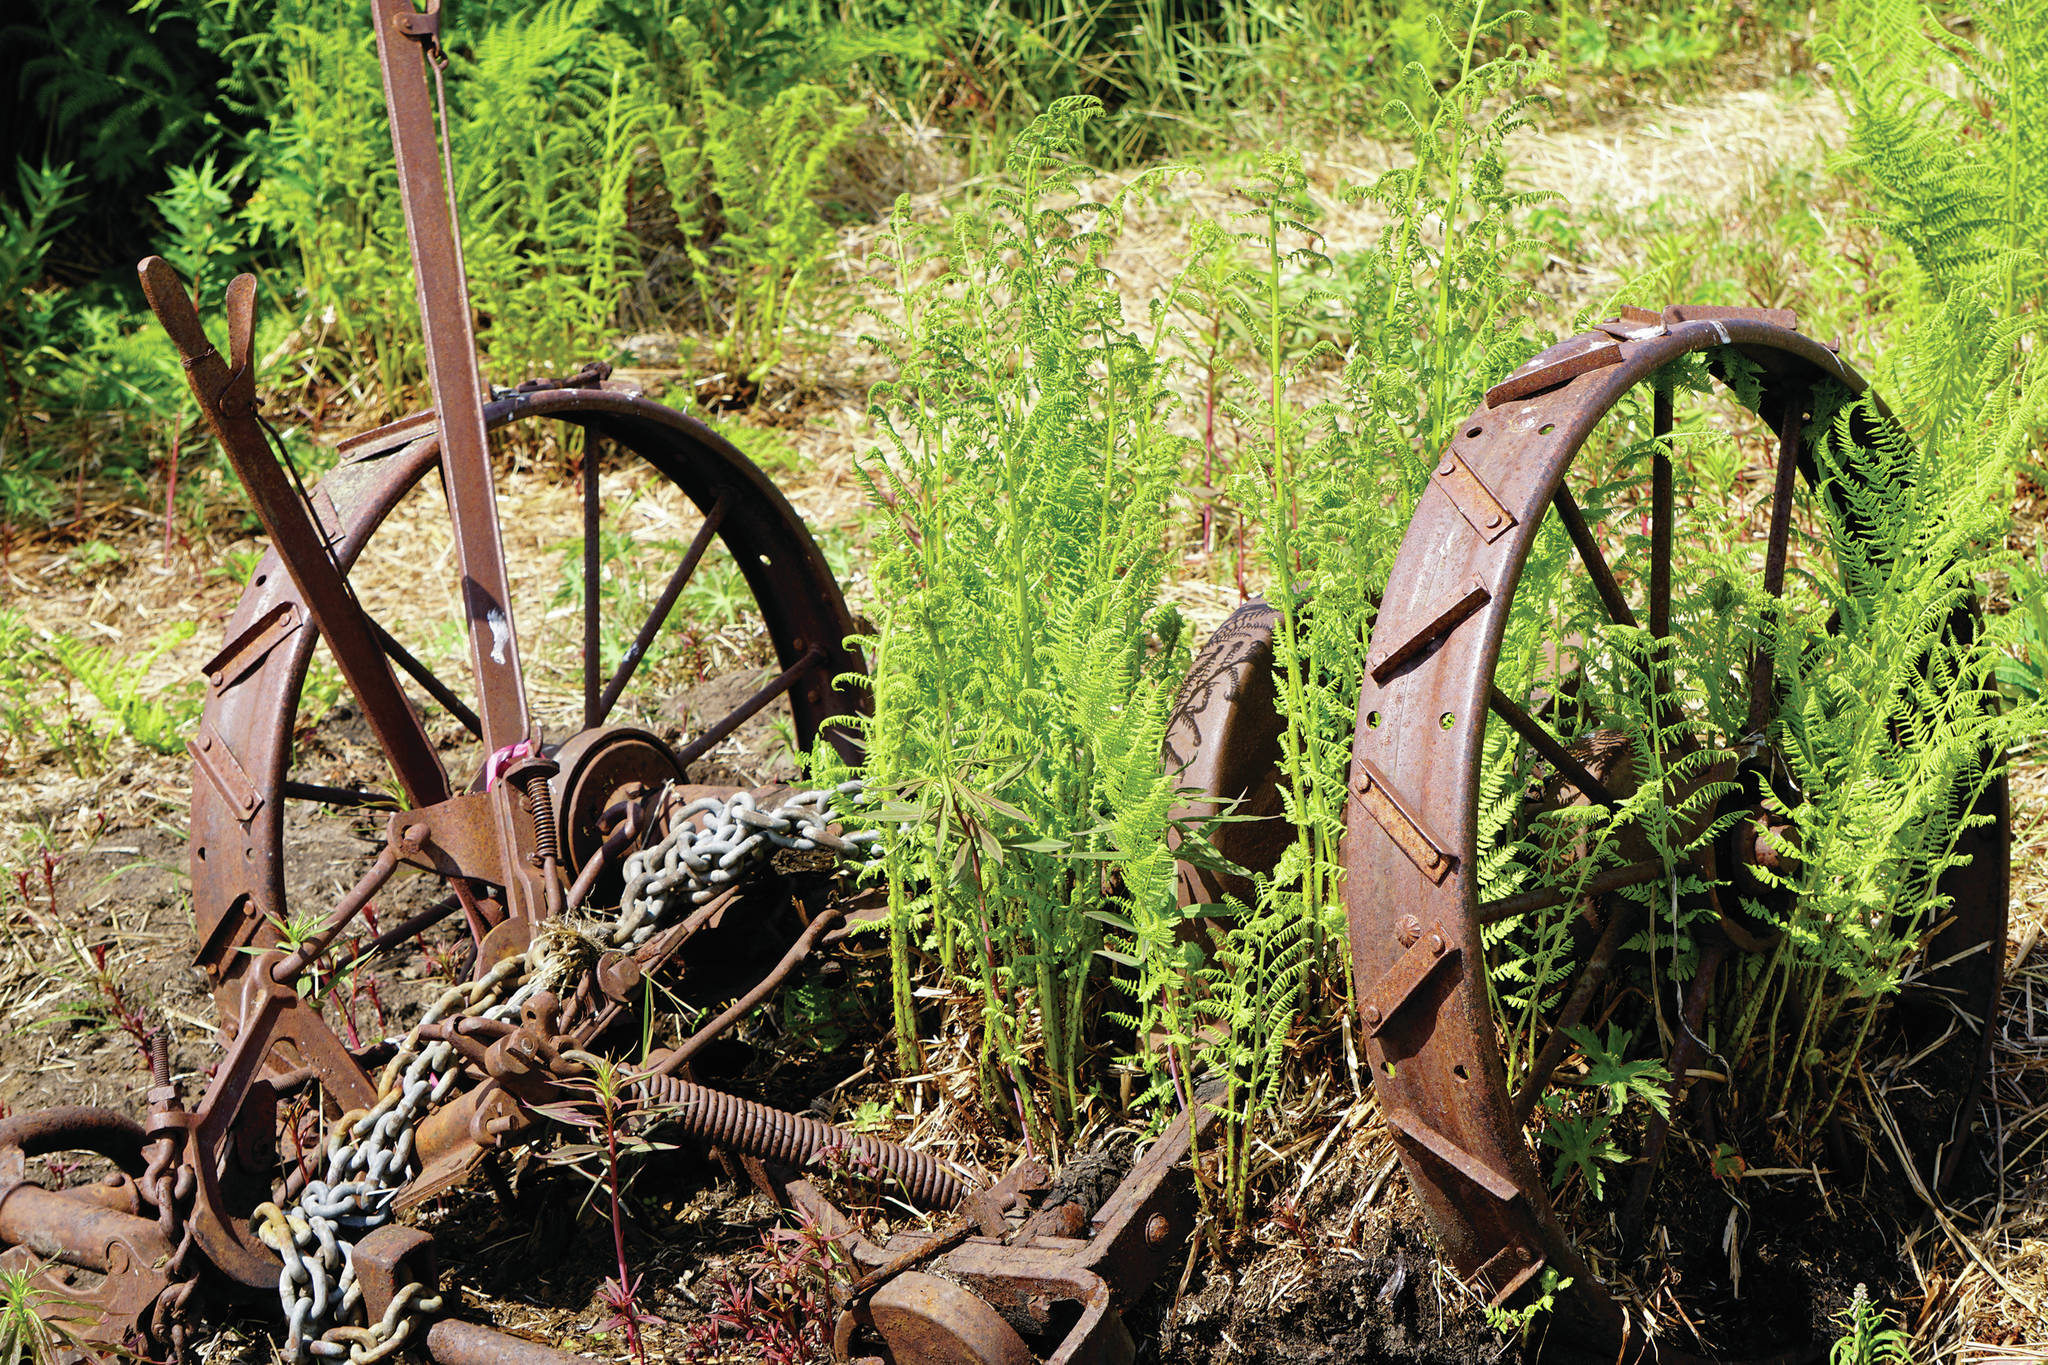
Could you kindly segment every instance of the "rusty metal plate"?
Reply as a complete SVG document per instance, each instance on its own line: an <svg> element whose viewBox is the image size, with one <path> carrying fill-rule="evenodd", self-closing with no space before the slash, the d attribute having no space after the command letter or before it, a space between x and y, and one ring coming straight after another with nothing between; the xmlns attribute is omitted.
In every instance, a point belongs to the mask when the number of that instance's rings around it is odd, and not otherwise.
<svg viewBox="0 0 2048 1365"><path fill-rule="evenodd" d="M1360 757L1356 762L1358 773L1353 785L1355 796L1393 841L1427 877L1440 884L1457 861L1446 845L1427 830L1408 804L1371 762Z"/></svg>
<svg viewBox="0 0 2048 1365"><path fill-rule="evenodd" d="M187 743L187 750L197 767L240 820L252 818L264 801L225 739L217 735L210 726L203 724L196 739Z"/></svg>
<svg viewBox="0 0 2048 1365"><path fill-rule="evenodd" d="M233 685L262 663L272 648L300 628L304 618L296 601L284 600L273 606L204 665L202 669L210 687L217 692Z"/></svg>
<svg viewBox="0 0 2048 1365"><path fill-rule="evenodd" d="M1374 682L1383 684L1404 664L1425 651L1475 613L1490 600L1490 592L1477 576L1472 576L1424 614L1424 623L1400 643L1368 655L1367 666Z"/></svg>
<svg viewBox="0 0 2048 1365"><path fill-rule="evenodd" d="M1620 363L1622 358L1619 345L1606 337L1592 337L1579 349L1535 367L1516 372L1486 392L1485 405L1489 409L1532 396L1565 383L1591 371Z"/></svg>
<svg viewBox="0 0 2048 1365"><path fill-rule="evenodd" d="M1517 524L1517 518L1499 500L1459 454L1451 451L1440 464L1433 475L1434 484L1444 491L1458 510L1485 542L1492 543Z"/></svg>
<svg viewBox="0 0 2048 1365"><path fill-rule="evenodd" d="M1389 1105L1382 1111L1390 1125L1403 1135L1503 1203L1513 1202L1521 1196L1521 1188L1509 1175L1484 1161L1404 1108Z"/></svg>
<svg viewBox="0 0 2048 1365"><path fill-rule="evenodd" d="M1433 925L1425 932L1421 933L1366 997L1360 1012L1371 1034L1378 1035L1414 995L1439 969L1458 955L1459 951L1450 941L1440 925Z"/></svg>
<svg viewBox="0 0 2048 1365"><path fill-rule="evenodd" d="M1663 310L1661 317L1667 326L1688 322L1717 322L1738 321L1759 323L1795 332L1798 326L1796 314L1792 310L1754 307L1697 305L1673 305Z"/></svg>

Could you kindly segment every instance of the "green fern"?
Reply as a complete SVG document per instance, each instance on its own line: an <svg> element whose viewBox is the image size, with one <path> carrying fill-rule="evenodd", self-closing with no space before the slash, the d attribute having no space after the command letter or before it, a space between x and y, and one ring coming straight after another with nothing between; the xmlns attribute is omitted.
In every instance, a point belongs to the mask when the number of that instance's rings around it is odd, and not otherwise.
<svg viewBox="0 0 2048 1365"><path fill-rule="evenodd" d="M1185 659L1177 615L1157 603L1164 564L1157 529L1177 477L1181 444L1165 431L1167 371L1158 354L1167 300L1156 305L1149 337L1125 327L1119 299L1096 264L1120 225L1124 194L1104 203L1079 202L1072 191L1085 169L1072 159L1093 103L1060 103L1018 139L984 208L962 208L945 228L916 229L904 204L893 217L895 289L903 321L876 316L899 377L875 388L870 408L885 445L858 463L890 537L877 561L867 784L886 799L890 927L899 1050L911 1066L919 1030L910 985L915 960L926 957L977 1001L982 1085L993 1112L1016 1114L1045 1141L1075 1119L1090 1088L1091 977L1105 965L1100 948L1137 962L1174 918L1172 856L1163 839L1174 792L1157 764L1168 706ZM1156 981L1139 986L1142 1010L1154 1007Z"/></svg>

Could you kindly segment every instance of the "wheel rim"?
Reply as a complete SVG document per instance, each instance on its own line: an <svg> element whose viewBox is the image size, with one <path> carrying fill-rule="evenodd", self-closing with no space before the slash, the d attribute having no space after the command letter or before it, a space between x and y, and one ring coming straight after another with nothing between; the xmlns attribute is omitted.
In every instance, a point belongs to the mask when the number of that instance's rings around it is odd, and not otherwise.
<svg viewBox="0 0 2048 1365"><path fill-rule="evenodd" d="M213 981L225 1020L234 1018L239 980L256 950L275 944L292 907L286 887L287 793L293 724L317 635L274 553L265 556L228 627L228 646L210 668L193 780L191 873L200 962ZM862 694L839 680L865 669L846 639L857 630L822 553L786 499L749 460L699 422L651 402L601 390L556 390L508 396L485 409L491 427L539 416L572 422L639 458L717 525L699 557L728 556L763 623L774 657L765 670L787 685L769 702L785 706L799 747L822 735L846 757L859 751L850 721L862 712ZM344 570L352 568L395 509L439 466L439 445L431 430L400 448L369 452L339 465L313 493L313 504ZM449 774L456 789L471 781L467 768ZM686 609L671 602L671 628ZM420 706L422 689L415 682L407 687ZM549 733L549 747L574 735ZM719 729L716 721L699 729L700 738ZM520 604L526 618L537 604Z"/></svg>
<svg viewBox="0 0 2048 1365"><path fill-rule="evenodd" d="M1515 595L1554 500L1568 522L1567 472L1597 426L1634 387L1689 352L1732 348L1761 371L1761 412L1776 413L1828 381L1860 395L1865 384L1828 349L1790 330L1790 316L1739 310L1666 309L1555 345L1504 382L1460 428L1415 512L1375 625L1361 692L1343 856L1354 976L1374 1082L1404 1164L1448 1256L1479 1292L1501 1304L1531 1292L1545 1269L1574 1280L1566 1305L1582 1331L1626 1342L1623 1314L1563 1228L1521 1122L1528 1101L1506 1074L1488 982L1479 882L1479 786L1490 705ZM1964 840L1977 872L1940 883L1955 896L1955 920L1928 958L2004 939L2006 829L2002 781L1980 793L1975 809L1994 820ZM1998 954L1981 951L1945 970L1977 1019L1986 1019L1997 988ZM1667 480L1652 489L1647 617L1669 616L1669 551L1659 587L1654 547L1672 526ZM1976 1068L1956 1107L1964 1129L1989 1039L1986 1033L1966 1044ZM1582 558L1611 614L1618 584ZM1605 926L1584 960L1615 953ZM1652 429L1669 430L1668 408L1661 402Z"/></svg>

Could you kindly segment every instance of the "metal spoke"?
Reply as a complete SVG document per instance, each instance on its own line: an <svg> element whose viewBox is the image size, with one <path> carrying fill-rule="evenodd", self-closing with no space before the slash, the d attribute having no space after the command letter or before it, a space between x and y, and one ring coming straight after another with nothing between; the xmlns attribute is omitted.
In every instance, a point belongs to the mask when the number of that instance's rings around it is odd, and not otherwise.
<svg viewBox="0 0 2048 1365"><path fill-rule="evenodd" d="M1676 722L1678 709L1665 703L1672 686L1671 613L1671 576L1673 553L1674 489L1669 437L1673 423L1673 393L1659 384L1653 388L1653 421L1652 508L1649 627L1656 644L1651 657L1652 713L1661 725Z"/></svg>
<svg viewBox="0 0 2048 1365"><path fill-rule="evenodd" d="M597 703L595 714L588 723L593 726L603 723L635 673L648 648L665 624L674 605L702 558L724 518L728 505L726 497L720 497L706 514L697 534L657 600Z"/></svg>
<svg viewBox="0 0 2048 1365"><path fill-rule="evenodd" d="M393 799L385 793L308 783L288 779L282 784L281 793L285 799L310 801L340 808L348 808L375 805L393 806Z"/></svg>
<svg viewBox="0 0 2048 1365"><path fill-rule="evenodd" d="M584 535L583 584L584 724L588 729L600 723L600 573L599 437L586 429L583 468L583 527Z"/></svg>
<svg viewBox="0 0 2048 1365"><path fill-rule="evenodd" d="M358 957L365 959L418 936L448 917L462 906L459 896L449 895L397 925L382 931L358 952Z"/></svg>
<svg viewBox="0 0 2048 1365"><path fill-rule="evenodd" d="M1654 880L1665 872L1665 866L1661 859L1651 859L1603 871L1590 878L1576 893L1550 888L1521 893L1482 904L1478 908L1478 917L1481 923L1491 923L1555 906L1573 898L1575 894L1581 896L1601 895Z"/></svg>
<svg viewBox="0 0 2048 1365"><path fill-rule="evenodd" d="M1800 437L1806 394L1796 389L1787 393L1779 430L1779 448L1763 577L1764 590L1773 598L1782 598L1787 563ZM1753 655L1749 672L1749 706L1746 730L1752 735L1762 731L1771 716L1774 685L1774 659L1770 647L1762 647Z"/></svg>
<svg viewBox="0 0 2048 1365"><path fill-rule="evenodd" d="M1560 483L1553 497L1553 504L1574 544L1612 621L1633 628L1637 623L1579 507L1566 486Z"/></svg>
<svg viewBox="0 0 2048 1365"><path fill-rule="evenodd" d="M1682 1094L1693 1069L1709 1055L1700 1033L1719 970L1735 948L1728 936L1710 928L1698 943L1698 955L1694 975L1680 1007L1681 1032L1666 1061L1674 1085ZM1624 1248L1631 1257L1640 1245L1648 1199L1658 1174L1670 1130L1670 1116L1653 1112L1646 1121L1644 1148L1633 1175L1626 1199L1617 1221Z"/></svg>
<svg viewBox="0 0 2048 1365"><path fill-rule="evenodd" d="M790 690L796 681L822 661L822 650L813 645L799 660L767 683L693 741L676 752L677 765L683 769L725 738L774 699Z"/></svg>
<svg viewBox="0 0 2048 1365"><path fill-rule="evenodd" d="M1653 435L1656 445L1653 457L1650 601L1649 612L1651 633L1660 640L1670 635L1671 569L1672 565L1673 477L1669 438L1673 422L1673 394L1660 385L1654 392L1653 415Z"/></svg>
<svg viewBox="0 0 2048 1365"><path fill-rule="evenodd" d="M1591 799L1603 805L1614 806L1619 803L1606 787L1540 723L1496 686L1491 686L1488 705L1562 775Z"/></svg>
<svg viewBox="0 0 2048 1365"><path fill-rule="evenodd" d="M378 622L371 620L370 626L386 655L475 737L482 738L482 723L476 712L464 703L429 669L417 659Z"/></svg>

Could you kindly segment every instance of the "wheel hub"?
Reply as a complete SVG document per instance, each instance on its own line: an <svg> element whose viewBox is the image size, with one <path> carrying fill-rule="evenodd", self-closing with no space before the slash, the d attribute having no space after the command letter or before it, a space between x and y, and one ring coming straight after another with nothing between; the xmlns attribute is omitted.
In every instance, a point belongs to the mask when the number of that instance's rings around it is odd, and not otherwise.
<svg viewBox="0 0 2048 1365"><path fill-rule="evenodd" d="M559 825L567 869L573 877L603 843L602 816L619 803L637 798L663 784L682 781L682 771L671 749L654 733L631 726L606 726L585 730L567 741L553 755L561 770L554 780Z"/></svg>

